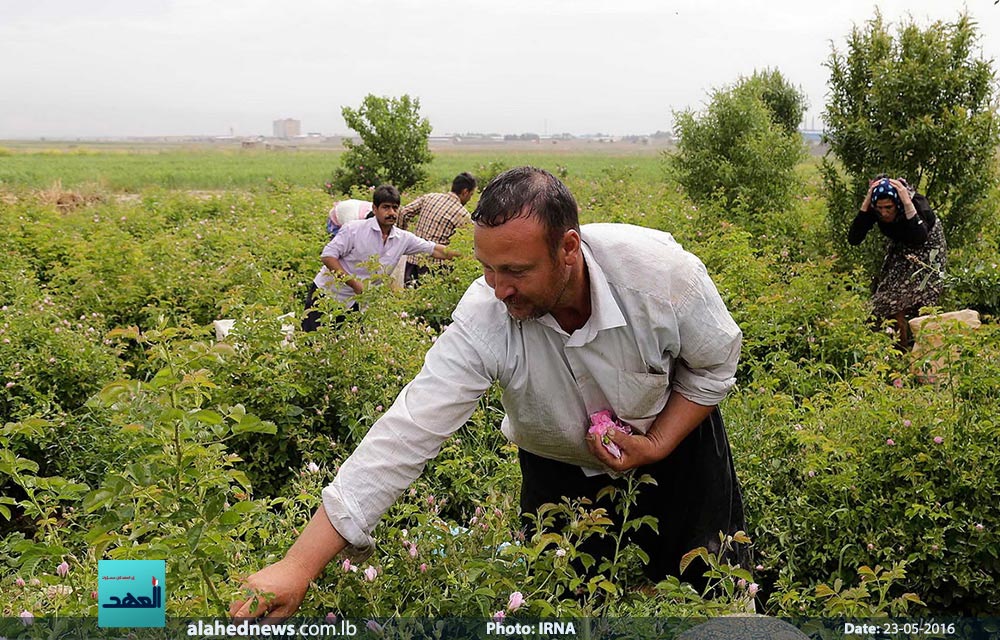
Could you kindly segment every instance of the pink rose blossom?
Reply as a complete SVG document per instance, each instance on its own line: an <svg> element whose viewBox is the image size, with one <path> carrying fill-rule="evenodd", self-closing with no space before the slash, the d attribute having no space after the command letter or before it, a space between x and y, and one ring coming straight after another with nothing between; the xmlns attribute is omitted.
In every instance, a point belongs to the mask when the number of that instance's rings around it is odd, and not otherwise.
<svg viewBox="0 0 1000 640"><path fill-rule="evenodd" d="M755 568L755 570L760 571L762 571L766 568L761 564L757 564Z"/></svg>
<svg viewBox="0 0 1000 640"><path fill-rule="evenodd" d="M504 620L506 616L505 612L502 610L495 612L492 616L492 620L496 622L500 622Z"/></svg>
<svg viewBox="0 0 1000 640"><path fill-rule="evenodd" d="M746 579L740 578L737 582L737 587L740 589L744 589L747 587L748 583Z"/></svg>
<svg viewBox="0 0 1000 640"><path fill-rule="evenodd" d="M515 591L510 594L507 607L507 610L513 612L520 608L524 603L524 598L521 592Z"/></svg>
<svg viewBox="0 0 1000 640"><path fill-rule="evenodd" d="M428 565L426 563L422 563L419 565L419 569L421 573L425 573L428 569Z"/></svg>
<svg viewBox="0 0 1000 640"><path fill-rule="evenodd" d="M342 568L344 572L350 572L352 569L352 565L349 559L345 559L342 564Z"/></svg>
<svg viewBox="0 0 1000 640"><path fill-rule="evenodd" d="M332 612L328 612L325 617L325 621L328 623L335 623L337 619L337 618L336 614Z"/></svg>
<svg viewBox="0 0 1000 640"><path fill-rule="evenodd" d="M307 471L314 474L319 472L320 471L320 467L314 462L309 462L306 468Z"/></svg>
<svg viewBox="0 0 1000 640"><path fill-rule="evenodd" d="M364 571L364 576L367 581L371 582L375 581L378 575L377 569L370 564Z"/></svg>
<svg viewBox="0 0 1000 640"><path fill-rule="evenodd" d="M909 427L913 424L912 423L909 419L904 419L902 424L903 424L904 427Z"/></svg>
<svg viewBox="0 0 1000 640"><path fill-rule="evenodd" d="M567 554L565 550L560 548L555 551L556 558L557 557L563 557Z"/></svg>
<svg viewBox="0 0 1000 640"><path fill-rule="evenodd" d="M886 441L886 445L891 446L895 446L896 443L895 442L892 438L888 438Z"/></svg>
<svg viewBox="0 0 1000 640"><path fill-rule="evenodd" d="M408 549L408 552L411 558L416 558L418 554L418 550L416 545L415 544L411 544Z"/></svg>
<svg viewBox="0 0 1000 640"><path fill-rule="evenodd" d="M902 388L903 386L903 382L901 378L897 378L893 380L893 386L897 388Z"/></svg>
<svg viewBox="0 0 1000 640"><path fill-rule="evenodd" d="M56 569L57 574L61 577L65 577L68 575L70 568L67 562L64 561L58 565Z"/></svg>
<svg viewBox="0 0 1000 640"><path fill-rule="evenodd" d="M370 631L378 635L382 635L383 629L381 625L374 620L368 620L366 623L366 628Z"/></svg>
<svg viewBox="0 0 1000 640"><path fill-rule="evenodd" d="M15 582L16 587L24 587L26 583L25 582L22 578L18 577Z"/></svg>
<svg viewBox="0 0 1000 640"><path fill-rule="evenodd" d="M33 624L35 616L30 611L24 610L19 614L19 616L23 624L26 626Z"/></svg>
<svg viewBox="0 0 1000 640"><path fill-rule="evenodd" d="M357 393L358 391L358 387L356 386L352 386L351 388L351 392L353 393Z"/></svg>
<svg viewBox="0 0 1000 640"><path fill-rule="evenodd" d="M944 440L942 436L938 436L934 437L933 442L936 444L942 444Z"/></svg>
<svg viewBox="0 0 1000 640"><path fill-rule="evenodd" d="M383 410L383 405L380 404L375 407L375 411L378 412L382 412Z"/></svg>
<svg viewBox="0 0 1000 640"><path fill-rule="evenodd" d="M591 426L588 430L588 434L598 436L601 440L602 444L607 451L616 458L620 459L622 456L620 449L612 440L608 430L615 429L624 434L630 435L633 431L629 425L623 425L614 418L610 410L603 410L590 415Z"/></svg>
<svg viewBox="0 0 1000 640"><path fill-rule="evenodd" d="M748 588L748 591L749 595L754 596L759 590L759 585L756 583L751 583Z"/></svg>
<svg viewBox="0 0 1000 640"><path fill-rule="evenodd" d="M975 523L975 528L977 531L982 532L985 528L983 524L981 523L977 523L976 525Z"/></svg>

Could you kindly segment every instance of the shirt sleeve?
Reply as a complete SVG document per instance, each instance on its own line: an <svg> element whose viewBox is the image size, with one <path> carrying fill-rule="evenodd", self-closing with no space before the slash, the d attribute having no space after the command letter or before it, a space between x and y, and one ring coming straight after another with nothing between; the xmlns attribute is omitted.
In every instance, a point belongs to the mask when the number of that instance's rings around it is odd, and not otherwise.
<svg viewBox="0 0 1000 640"><path fill-rule="evenodd" d="M449 326L428 352L422 370L400 393L391 407L372 427L355 450L342 465L336 477L322 492L323 507L333 526L348 542L347 554L358 561L371 554L374 543L371 533L377 522L397 498L422 473L427 461L438 454L444 440L466 423L495 377L497 362L473 335L456 322Z"/></svg>
<svg viewBox="0 0 1000 640"><path fill-rule="evenodd" d="M869 231L876 224L876 216L872 213L868 211L859 211L855 217L848 231L848 241L850 245L855 246L859 245L864 239Z"/></svg>
<svg viewBox="0 0 1000 640"><path fill-rule="evenodd" d="M346 225L341 228L339 233L325 246L320 255L321 258L331 257L339 259L350 251L352 245L353 233L352 225Z"/></svg>
<svg viewBox="0 0 1000 640"><path fill-rule="evenodd" d="M929 235L927 226L919 213L910 218L905 218L901 226L901 241L910 247L918 247L925 243Z"/></svg>
<svg viewBox="0 0 1000 640"><path fill-rule="evenodd" d="M398 215L399 219L399 228L403 229L407 229L411 217L419 215L421 211L424 196L420 196L412 202L401 208Z"/></svg>
<svg viewBox="0 0 1000 640"><path fill-rule="evenodd" d="M409 255L424 253L425 254L432 254L436 246L435 242L421 238L412 233L401 230L401 234L404 240L405 244L404 254Z"/></svg>
<svg viewBox="0 0 1000 640"><path fill-rule="evenodd" d="M674 311L680 348L675 364L672 387L688 400L704 406L715 406L725 397L734 384L742 341L742 333L730 314L703 264L692 256L696 264L677 301Z"/></svg>

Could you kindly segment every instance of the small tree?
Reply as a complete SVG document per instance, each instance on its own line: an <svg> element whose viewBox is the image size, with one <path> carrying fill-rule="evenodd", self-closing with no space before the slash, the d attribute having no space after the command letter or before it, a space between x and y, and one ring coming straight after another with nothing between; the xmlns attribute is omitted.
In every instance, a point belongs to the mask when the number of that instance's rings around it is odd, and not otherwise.
<svg viewBox="0 0 1000 640"><path fill-rule="evenodd" d="M697 114L689 110L675 114L675 134L678 139L677 151L667 157L669 165L690 197L697 202L706 202L719 194L727 207L738 205L753 213L785 209L788 198L798 182L794 172L796 164L804 157L804 143L796 128L805 109L805 97L776 71L761 72L740 80L732 87L714 91L710 104L703 113Z"/></svg>
<svg viewBox="0 0 1000 640"><path fill-rule="evenodd" d="M974 237L988 212L986 196L995 179L995 155L998 139L997 120L993 104L994 76L991 63L974 54L978 37L974 24L965 14L952 23L937 22L922 30L912 20L900 26L894 39L879 13L861 28L855 27L847 41L847 52L842 54L834 48L826 65L830 69L829 98L825 113L826 141L841 167L825 157L822 170L828 194L830 228L842 255L860 255L846 244L847 229L874 175L881 173L904 177L926 196L944 221L949 246L956 247ZM878 243L868 243L866 265L874 269L879 251Z"/></svg>
<svg viewBox="0 0 1000 640"><path fill-rule="evenodd" d="M331 193L348 193L354 186L369 187L389 183L404 191L423 180L427 174L423 166L433 159L427 141L432 128L428 120L419 116L420 100L405 94L398 98L376 96L369 93L364 99L359 109L342 107L342 115L347 125L359 135L361 142L345 141L347 151L343 154L341 166L336 169L331 179L329 189Z"/></svg>

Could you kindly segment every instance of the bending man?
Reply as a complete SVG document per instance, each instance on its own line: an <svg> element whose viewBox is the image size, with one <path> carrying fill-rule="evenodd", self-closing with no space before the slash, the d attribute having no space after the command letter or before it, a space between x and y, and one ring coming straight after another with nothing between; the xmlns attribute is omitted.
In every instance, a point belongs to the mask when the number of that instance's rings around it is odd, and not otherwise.
<svg viewBox="0 0 1000 640"><path fill-rule="evenodd" d="M577 203L563 184L548 172L524 166L501 174L485 190L473 215L475 254L485 274L471 284L453 314L453 322L426 354L424 367L375 424L323 493L323 504L284 558L247 578L248 588L275 596L252 611L250 601L233 603L233 616L291 615L300 605L308 585L338 553L346 549L357 556L373 550L371 532L380 517L440 450L443 441L468 421L480 398L495 380L504 387L502 432L518 446L522 473L521 510L528 513L563 497L591 497L627 469L652 474L658 485L641 485L636 517L648 514L659 518L659 535L646 528L633 539L651 556L646 573L655 580L677 572L681 555L698 545L718 550L718 533L745 529L742 499L718 405L733 384L742 337L701 262L663 232L618 223L579 226ZM634 430L631 436L611 430L620 458L587 434L590 415L605 410Z"/></svg>

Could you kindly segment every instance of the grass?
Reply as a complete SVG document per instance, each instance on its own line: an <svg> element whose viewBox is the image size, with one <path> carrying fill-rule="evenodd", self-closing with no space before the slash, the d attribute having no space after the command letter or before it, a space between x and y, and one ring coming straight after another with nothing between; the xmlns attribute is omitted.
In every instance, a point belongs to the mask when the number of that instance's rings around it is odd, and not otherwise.
<svg viewBox="0 0 1000 640"><path fill-rule="evenodd" d="M47 188L59 180L63 188L77 188L89 185L105 190L136 193L151 188L194 190L247 189L262 186L270 178L298 186L322 186L339 162L340 150L230 150L198 148L111 148L89 147L65 149L37 148L5 148L0 157L0 188ZM628 154L584 151L504 150L438 151L429 169L428 187L436 188L449 184L454 175L462 171L480 172L492 163L514 166L530 164L556 172L563 166L569 176L595 180L611 168L630 168L638 178L656 180L662 170L659 156L647 149Z"/></svg>

